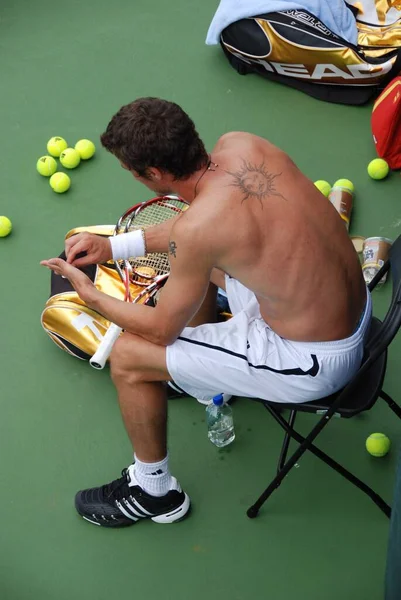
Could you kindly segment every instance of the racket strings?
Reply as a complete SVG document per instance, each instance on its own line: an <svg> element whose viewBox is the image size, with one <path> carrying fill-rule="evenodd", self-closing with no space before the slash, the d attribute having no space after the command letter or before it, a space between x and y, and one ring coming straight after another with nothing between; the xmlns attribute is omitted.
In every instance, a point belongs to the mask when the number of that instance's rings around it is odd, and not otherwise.
<svg viewBox="0 0 401 600"><path fill-rule="evenodd" d="M188 204L177 198L160 198L138 206L137 208L131 209L120 218L116 227L116 234L124 233L139 229L145 229L162 223L175 217L188 208ZM170 263L167 253L150 253L145 257L134 257L127 260L129 261L119 261L120 269L124 273L125 295L126 299L131 298L129 287L129 282L135 283L143 286L148 286L157 278L165 275L170 272ZM129 280L128 275L127 265L130 265Z"/></svg>
<svg viewBox="0 0 401 600"><path fill-rule="evenodd" d="M148 228L162 223L173 218L182 213L183 209L187 207L187 204L177 199L172 199L168 198L167 200L159 200L135 211L128 221L125 225L128 231L140 228ZM157 277L167 274L170 270L170 263L167 253L150 253L145 257L141 257L131 258L129 261L132 267L134 280L138 280L137 274L140 276L143 270L147 270L150 281ZM139 284L147 282L139 280Z"/></svg>

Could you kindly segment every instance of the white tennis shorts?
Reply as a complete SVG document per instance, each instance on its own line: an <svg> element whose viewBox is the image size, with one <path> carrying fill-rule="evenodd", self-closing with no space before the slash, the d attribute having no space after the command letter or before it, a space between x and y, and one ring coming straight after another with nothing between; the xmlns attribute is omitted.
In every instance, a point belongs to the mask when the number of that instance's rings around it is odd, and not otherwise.
<svg viewBox="0 0 401 600"><path fill-rule="evenodd" d="M343 387L357 371L362 361L364 349L364 339L371 321L372 309L371 297L368 291L365 309L355 333L350 337L339 341L314 343L290 341L282 338L273 331L261 317L258 302L254 294L235 279L226 276L226 292L233 317L225 322L185 328L177 340L167 348L167 368L175 383L193 397L206 400L222 392L237 396L258 398L282 403L289 402L304 402L318 399L334 393Z"/></svg>

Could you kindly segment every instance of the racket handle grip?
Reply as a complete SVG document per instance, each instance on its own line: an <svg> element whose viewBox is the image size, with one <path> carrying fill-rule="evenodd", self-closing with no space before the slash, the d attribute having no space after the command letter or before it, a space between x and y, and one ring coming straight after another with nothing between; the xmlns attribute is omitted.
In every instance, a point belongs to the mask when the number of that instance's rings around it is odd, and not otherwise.
<svg viewBox="0 0 401 600"><path fill-rule="evenodd" d="M120 335L122 331L120 327L112 323L109 327L102 339L99 345L97 350L90 360L89 362L92 367L99 370L103 369L111 353L114 344Z"/></svg>

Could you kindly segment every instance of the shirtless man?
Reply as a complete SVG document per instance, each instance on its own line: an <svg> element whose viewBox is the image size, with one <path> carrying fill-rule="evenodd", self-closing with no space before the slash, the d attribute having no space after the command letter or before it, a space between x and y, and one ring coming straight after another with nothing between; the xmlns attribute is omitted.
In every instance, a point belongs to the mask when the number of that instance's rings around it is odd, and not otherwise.
<svg viewBox="0 0 401 600"><path fill-rule="evenodd" d="M159 523L170 523L185 517L191 502L169 470L167 448L167 403L164 381L173 381L188 394L206 400L221 392L282 402L302 402L329 395L344 386L358 369L362 359L364 338L371 319L371 302L355 252L343 222L332 205L300 171L286 154L261 137L237 131L223 135L208 156L189 116L176 104L153 98L142 98L124 107L113 117L101 139L103 144L136 179L158 194L177 193L191 204L187 211L173 220L146 231L144 240L140 231L109 239L87 234L77 235L66 241L67 263L58 258L42 261L44 265L69 279L84 303L124 329L111 354L111 376L116 387L123 419L135 452L134 461L116 481L101 487L82 491L76 495L76 509L82 517L100 526L113 527L130 525L145 517ZM146 245L147 252L169 251L171 274L156 308L124 303L97 290L78 266L144 254ZM210 300L210 282L226 290L233 318L225 322L187 327L206 299ZM76 258L83 251L88 255Z"/></svg>

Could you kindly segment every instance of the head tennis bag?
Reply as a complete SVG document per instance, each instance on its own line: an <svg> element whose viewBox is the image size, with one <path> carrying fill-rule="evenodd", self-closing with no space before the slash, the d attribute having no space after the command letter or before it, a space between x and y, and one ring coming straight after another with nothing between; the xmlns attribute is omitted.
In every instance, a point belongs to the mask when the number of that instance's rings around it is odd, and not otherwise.
<svg viewBox="0 0 401 600"><path fill-rule="evenodd" d="M88 360L92 357L111 322L85 305L71 285L69 281L52 272L51 277L51 292L41 316L41 322L44 329L55 343L61 348L70 354L83 360ZM124 286L113 264L89 265L82 269L98 289L123 301L124 297ZM106 226L84 227L69 231L66 237L85 231L109 237L114 231L114 225ZM137 286L133 286L132 293L137 293ZM65 252L59 256L65 260Z"/></svg>
<svg viewBox="0 0 401 600"><path fill-rule="evenodd" d="M374 104L371 121L373 138L375 143L378 156L386 160L391 169L401 169L401 77L396 77L381 94Z"/></svg>
<svg viewBox="0 0 401 600"><path fill-rule="evenodd" d="M289 10L264 14L232 23L222 31L220 42L229 62L240 74L257 73L267 78L296 88L318 99L331 102L355 105L363 104L385 87L391 79L401 71L401 19L387 25L373 25L358 20L358 10L354 7L350 7L356 16L358 32L358 46L349 43L334 33L312 14L305 10ZM382 0L376 0L377 6Z"/></svg>

